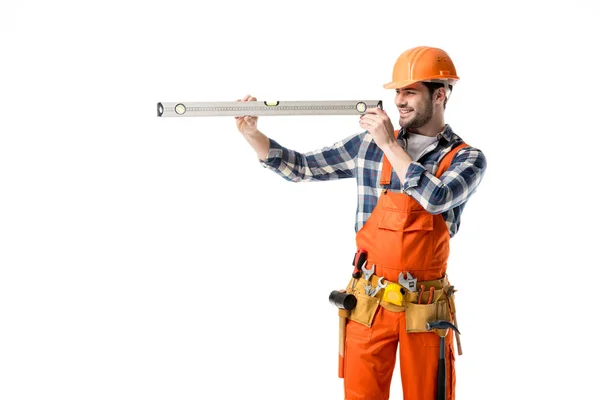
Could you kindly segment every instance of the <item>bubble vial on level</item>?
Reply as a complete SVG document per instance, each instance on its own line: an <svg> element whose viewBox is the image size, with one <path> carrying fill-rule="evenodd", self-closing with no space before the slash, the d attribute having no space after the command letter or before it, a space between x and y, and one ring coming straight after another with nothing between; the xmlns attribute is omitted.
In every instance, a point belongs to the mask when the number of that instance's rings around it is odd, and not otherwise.
<svg viewBox="0 0 600 400"><path fill-rule="evenodd" d="M175 112L180 115L183 115L186 111L186 107L182 104L180 103L175 106Z"/></svg>

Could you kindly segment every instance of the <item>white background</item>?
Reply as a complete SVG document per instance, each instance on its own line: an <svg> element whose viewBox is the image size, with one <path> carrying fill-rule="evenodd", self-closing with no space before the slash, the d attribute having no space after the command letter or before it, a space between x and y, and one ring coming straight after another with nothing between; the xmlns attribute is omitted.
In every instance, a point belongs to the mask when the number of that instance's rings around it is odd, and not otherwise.
<svg viewBox="0 0 600 400"><path fill-rule="evenodd" d="M393 93L381 87L390 80L394 61L404 49L419 45L443 47L453 59L461 79L447 107L447 122L469 143L483 150L489 162L486 177L464 211L461 230L453 240L448 272L456 288L464 355L457 358L458 399L588 398L597 387L597 340L598 224L597 168L593 152L598 145L597 109L598 31L590 1L497 1L467 5L455 2L252 1L193 1L4 2L0 9L0 399L343 399L342 380L337 378L337 311L327 300L330 291L346 286L352 267L356 189L354 180L293 184L260 167L252 150L237 131L233 118L156 118L158 101L231 101L250 93L262 100L335 100L380 99L394 120ZM301 151L318 149L359 131L358 117L260 117L258 128L287 147ZM400 375L396 369L390 397L401 399Z"/></svg>

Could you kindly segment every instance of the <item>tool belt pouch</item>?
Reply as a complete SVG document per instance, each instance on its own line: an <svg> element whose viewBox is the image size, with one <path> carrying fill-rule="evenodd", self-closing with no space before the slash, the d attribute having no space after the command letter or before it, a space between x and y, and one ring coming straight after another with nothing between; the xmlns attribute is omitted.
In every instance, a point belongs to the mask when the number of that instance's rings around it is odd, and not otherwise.
<svg viewBox="0 0 600 400"><path fill-rule="evenodd" d="M431 332L426 328L426 323L438 320L451 321L448 306L448 301L443 292L443 290L435 290L434 299L431 304L417 304L416 300L407 302L405 311L406 325L406 329L407 333Z"/></svg>
<svg viewBox="0 0 600 400"><path fill-rule="evenodd" d="M357 280L354 291L351 287L353 279L347 287L347 292L354 294L357 300L356 306L350 313L349 319L359 323L368 327L371 327L375 315L380 303L380 298L366 295L363 290L359 290L368 282L362 278Z"/></svg>

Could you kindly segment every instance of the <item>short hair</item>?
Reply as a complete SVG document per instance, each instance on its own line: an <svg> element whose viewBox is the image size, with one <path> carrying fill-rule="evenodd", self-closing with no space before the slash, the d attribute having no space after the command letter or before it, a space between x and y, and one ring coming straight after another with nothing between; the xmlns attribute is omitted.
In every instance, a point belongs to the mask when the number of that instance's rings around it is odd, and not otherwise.
<svg viewBox="0 0 600 400"><path fill-rule="evenodd" d="M431 97L432 97L435 90L445 87L444 83L438 82L422 82L428 89L430 96ZM446 97L443 104L444 109L446 108L447 100L448 102L449 93L446 93ZM448 85L448 88L451 93L452 90L452 85Z"/></svg>

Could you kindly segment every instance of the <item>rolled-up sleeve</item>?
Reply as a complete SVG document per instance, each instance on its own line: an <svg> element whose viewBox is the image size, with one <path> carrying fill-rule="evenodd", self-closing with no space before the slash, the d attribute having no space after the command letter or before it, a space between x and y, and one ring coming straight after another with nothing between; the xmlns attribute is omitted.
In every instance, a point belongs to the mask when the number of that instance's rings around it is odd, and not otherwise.
<svg viewBox="0 0 600 400"><path fill-rule="evenodd" d="M365 133L350 136L328 147L306 153L301 153L284 147L274 140L270 138L270 145L266 160L258 160L264 167L269 169L291 182L312 181L320 181L354 177L356 170L356 158Z"/></svg>
<svg viewBox="0 0 600 400"><path fill-rule="evenodd" d="M487 166L487 162L485 156L481 150L471 147L467 147L458 151L447 171L438 178L428 171L419 162L412 162L409 166L403 188L405 192L416 200L429 212L433 214L440 214L458 206L466 201L475 192L483 177Z"/></svg>

